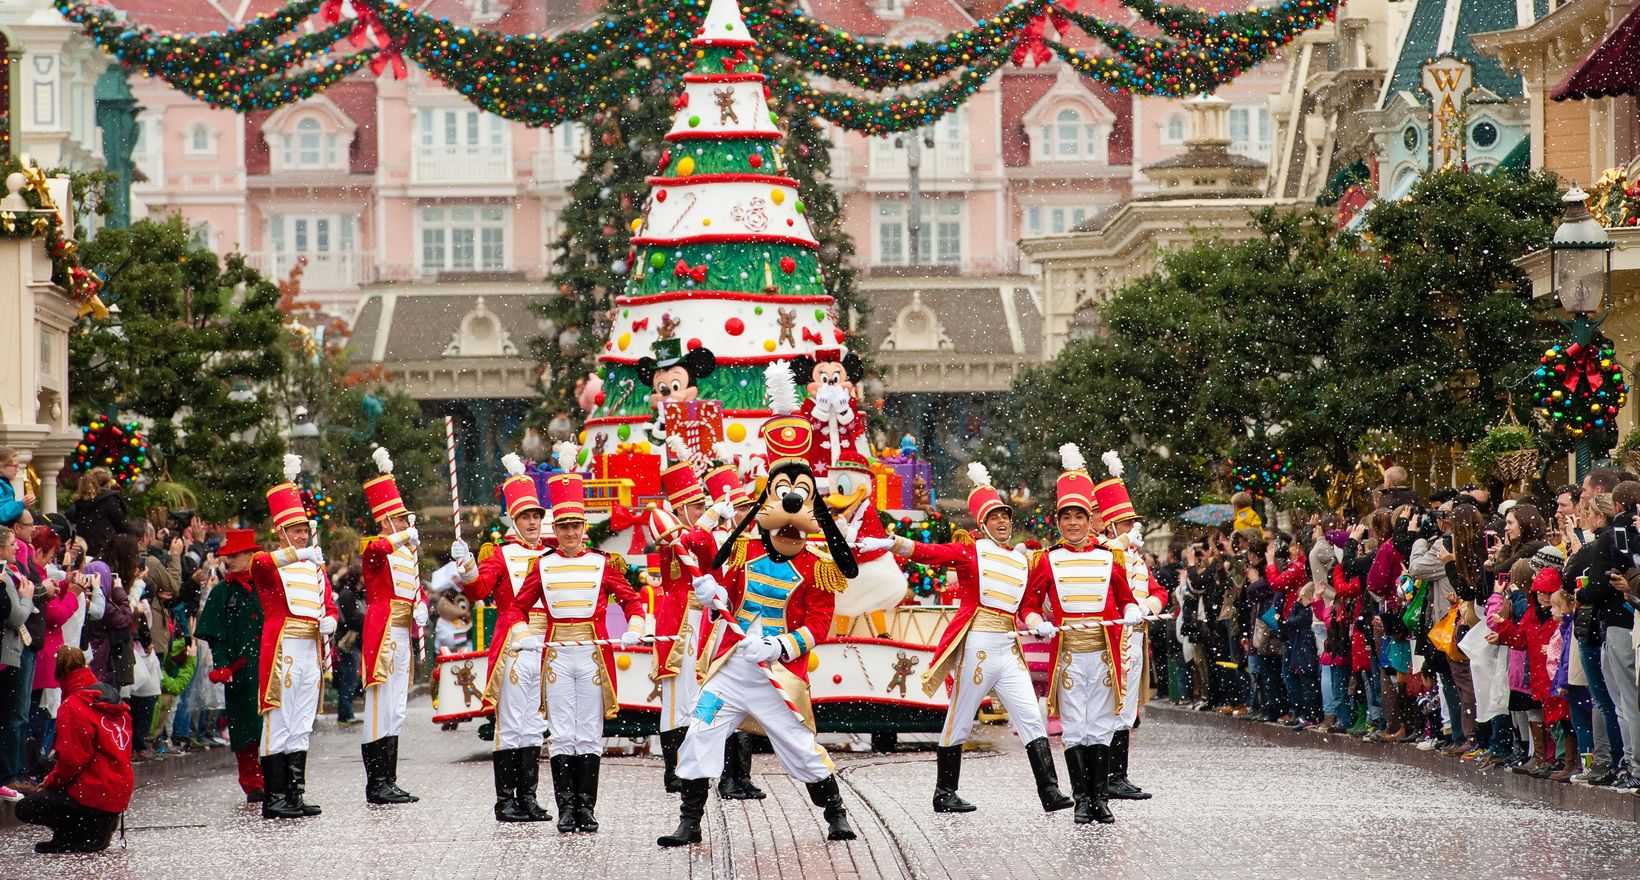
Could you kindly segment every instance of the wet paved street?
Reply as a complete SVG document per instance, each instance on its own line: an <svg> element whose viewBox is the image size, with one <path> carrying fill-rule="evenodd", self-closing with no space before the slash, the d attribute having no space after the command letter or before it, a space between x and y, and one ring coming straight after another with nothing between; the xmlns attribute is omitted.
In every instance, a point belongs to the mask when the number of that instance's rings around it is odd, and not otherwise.
<svg viewBox="0 0 1640 880"><path fill-rule="evenodd" d="M33 828L0 829L0 878L407 877L446 878L598 877L829 878L1061 878L1109 870L1108 876L1226 878L1380 876L1408 880L1458 878L1608 878L1640 873L1640 826L1506 799L1469 784L1423 770L1312 748L1278 747L1236 730L1179 722L1160 712L1135 735L1132 776L1157 796L1149 802L1114 804L1120 822L1111 827L1073 825L1068 811L1048 816L1039 811L1025 758L1005 726L980 727L987 749L967 756L961 791L981 809L967 816L936 816L930 812L931 753L837 755L858 842L826 845L819 812L766 754L757 757L760 782L772 795L763 802L709 803L706 844L681 851L662 851L652 841L675 823L676 801L660 793L657 758L606 758L599 807L602 833L560 837L550 824L499 826L491 819L491 779L485 746L470 731L443 734L432 727L425 705L412 709L399 781L424 799L406 808L366 807L356 737L321 724L310 765L310 796L325 807L324 817L295 823L264 823L241 800L226 769L218 776L161 782L139 790L128 818L128 846L95 856L41 858L32 854ZM545 768L541 798L551 807Z"/></svg>

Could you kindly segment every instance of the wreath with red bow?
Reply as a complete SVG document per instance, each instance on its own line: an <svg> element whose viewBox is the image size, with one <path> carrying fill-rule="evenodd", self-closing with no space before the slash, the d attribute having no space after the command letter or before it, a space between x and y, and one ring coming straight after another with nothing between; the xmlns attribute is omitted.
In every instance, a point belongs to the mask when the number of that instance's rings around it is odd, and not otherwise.
<svg viewBox="0 0 1640 880"><path fill-rule="evenodd" d="M1532 375L1535 413L1542 428L1552 437L1575 441L1589 440L1606 449L1614 445L1617 438L1617 414L1626 403L1628 388L1623 366L1616 359L1613 341L1597 332L1587 343L1572 342L1554 345L1545 351Z"/></svg>

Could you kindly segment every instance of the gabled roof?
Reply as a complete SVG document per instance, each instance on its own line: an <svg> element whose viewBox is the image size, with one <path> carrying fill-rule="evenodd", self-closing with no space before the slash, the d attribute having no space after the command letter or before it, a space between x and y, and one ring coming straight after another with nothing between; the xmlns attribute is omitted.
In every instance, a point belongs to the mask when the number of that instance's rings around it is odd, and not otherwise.
<svg viewBox="0 0 1640 880"><path fill-rule="evenodd" d="M322 98L329 101L350 119L356 128L352 143L348 145L349 172L353 174L374 174L378 163L378 139L376 135L377 87L375 80L354 77L335 84L322 93ZM271 111L259 111L244 115L245 135L245 170L248 175L265 175L270 172L271 156L270 146L262 135L262 127L271 115Z"/></svg>
<svg viewBox="0 0 1640 880"><path fill-rule="evenodd" d="M1453 55L1473 65L1473 85L1503 99L1521 98L1523 94L1522 77L1506 71L1496 59L1477 50L1469 39L1473 34L1510 29L1528 24L1546 8L1546 0L1531 0L1531 10L1523 20L1517 0L1417 0L1380 106L1384 107L1397 92L1418 93L1422 87L1422 67L1428 61L1444 55Z"/></svg>

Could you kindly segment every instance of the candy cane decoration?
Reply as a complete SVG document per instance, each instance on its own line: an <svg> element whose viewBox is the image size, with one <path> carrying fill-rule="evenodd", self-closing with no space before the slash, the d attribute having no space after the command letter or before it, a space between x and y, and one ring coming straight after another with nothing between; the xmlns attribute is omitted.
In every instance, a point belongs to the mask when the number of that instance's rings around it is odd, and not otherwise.
<svg viewBox="0 0 1640 880"><path fill-rule="evenodd" d="M1146 615L1136 619L1126 618L1115 620L1099 620L1070 623L1058 627L1059 631L1071 631L1086 630L1103 627L1130 626L1145 622L1172 620L1175 615L1171 612L1155 615ZM1033 632L1029 630L1016 630L1016 635L1023 636L1034 636Z"/></svg>
<svg viewBox="0 0 1640 880"><path fill-rule="evenodd" d="M608 639L574 640L557 641L544 643L543 648L560 648L598 646L605 646L622 647L622 641L618 638ZM681 639L681 636L645 636L639 644L646 644L677 641Z"/></svg>
<svg viewBox="0 0 1640 880"><path fill-rule="evenodd" d="M449 472L449 482L453 521L457 540L460 540L461 510L459 498L458 477L456 465L456 443L453 417L447 415L444 420L447 445L447 461Z"/></svg>

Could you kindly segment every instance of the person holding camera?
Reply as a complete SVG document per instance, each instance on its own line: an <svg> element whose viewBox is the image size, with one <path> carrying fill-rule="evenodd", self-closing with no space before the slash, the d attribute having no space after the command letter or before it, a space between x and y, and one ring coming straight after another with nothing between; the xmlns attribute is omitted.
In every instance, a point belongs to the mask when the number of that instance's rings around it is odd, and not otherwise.
<svg viewBox="0 0 1640 880"><path fill-rule="evenodd" d="M1636 736L1640 734L1640 692L1636 685L1636 662L1632 640L1633 610L1625 590L1628 572L1634 567L1633 554L1639 551L1634 513L1626 511L1613 522L1615 506L1611 493L1584 494L1579 513L1582 526L1595 534L1594 542L1580 547L1567 566L1567 575L1576 588L1580 616L1574 618L1591 693L1604 726L1612 757L1607 771L1583 780L1593 784L1608 784L1624 790L1640 789L1640 755L1636 755ZM1589 663L1594 645L1599 647L1599 663ZM1610 729L1615 719L1619 740L1611 740ZM1599 746L1597 742L1595 764L1599 765Z"/></svg>

